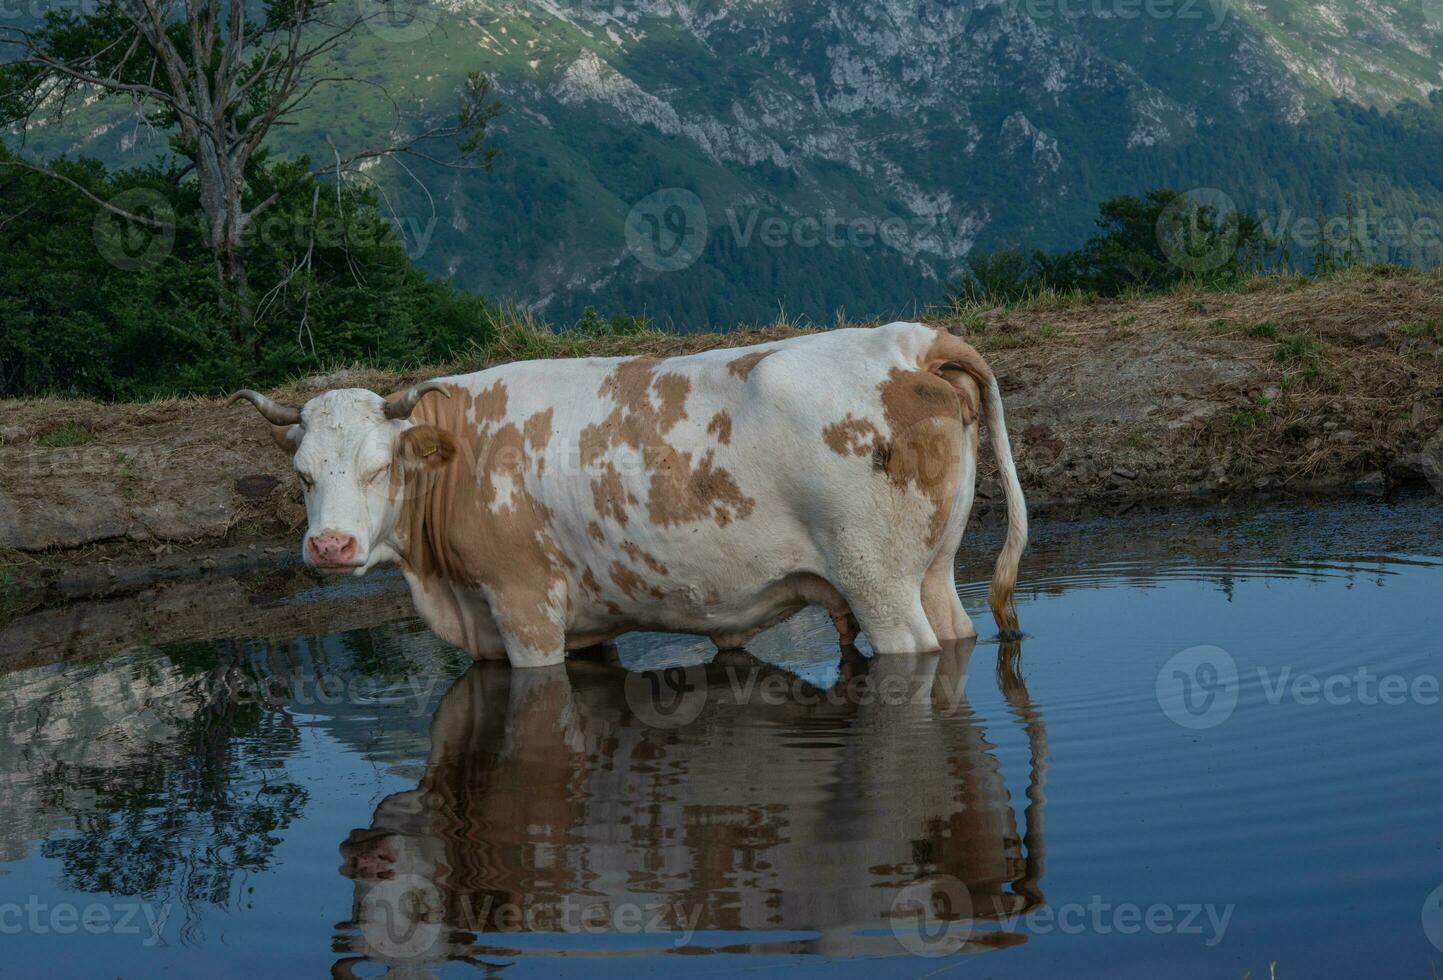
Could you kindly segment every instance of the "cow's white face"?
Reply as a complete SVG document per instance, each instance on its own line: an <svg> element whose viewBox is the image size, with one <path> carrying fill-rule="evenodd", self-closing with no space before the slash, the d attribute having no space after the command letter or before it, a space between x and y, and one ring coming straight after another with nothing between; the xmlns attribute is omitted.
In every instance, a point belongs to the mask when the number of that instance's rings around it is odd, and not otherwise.
<svg viewBox="0 0 1443 980"><path fill-rule="evenodd" d="M380 563L399 560L394 536L405 502L408 481L425 469L445 465L455 454L455 439L435 427L387 417L387 401L364 388L331 391L311 399L301 411L301 422L276 429L277 442L293 451L294 466L303 488L309 525L301 546L303 562L322 571L361 574Z"/></svg>

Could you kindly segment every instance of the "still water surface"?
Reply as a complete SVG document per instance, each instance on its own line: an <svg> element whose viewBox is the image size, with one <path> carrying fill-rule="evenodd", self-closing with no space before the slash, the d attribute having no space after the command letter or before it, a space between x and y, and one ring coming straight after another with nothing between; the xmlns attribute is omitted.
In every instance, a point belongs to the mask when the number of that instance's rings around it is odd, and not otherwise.
<svg viewBox="0 0 1443 980"><path fill-rule="evenodd" d="M1443 807L1438 765L1443 733L1443 505L1434 500L1064 523L1037 528L1018 607L1028 635L1018 650L987 641L913 659L840 651L825 616L802 616L762 637L747 655L721 656L687 637L632 637L608 658L528 673L470 664L411 620L330 635L143 646L97 660L40 666L0 677L0 973L21 976L380 976L669 973L684 968L717 975L771 968L852 973L1264 977L1275 960L1279 977L1430 974L1443 957ZM964 601L982 626L988 542L980 537L964 553ZM374 602L395 580L303 590L283 603Z"/></svg>

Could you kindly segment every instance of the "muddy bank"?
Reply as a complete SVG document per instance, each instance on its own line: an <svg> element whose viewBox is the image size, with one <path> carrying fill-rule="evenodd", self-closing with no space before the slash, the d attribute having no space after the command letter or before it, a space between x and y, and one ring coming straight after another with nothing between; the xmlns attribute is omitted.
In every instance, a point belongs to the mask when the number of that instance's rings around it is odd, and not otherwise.
<svg viewBox="0 0 1443 980"><path fill-rule="evenodd" d="M379 625L414 616L409 596L400 575L382 573L363 580L323 583L295 567L264 572L232 573L212 570L200 578L162 581L109 593L105 598L46 605L0 619L0 673L51 663L100 658L140 646L217 641L237 637L280 639L323 635Z"/></svg>
<svg viewBox="0 0 1443 980"><path fill-rule="evenodd" d="M1347 489L1382 492L1403 482L1443 487L1443 289L1437 276L1396 270L1357 270L1320 282L1264 278L1230 294L1183 291L1145 299L1034 302L1003 310L963 310L929 318L968 338L990 359L1002 382L1016 457L1033 512L1040 515L1091 506L1112 509L1132 501L1175 502L1256 493L1309 493ZM50 594L102 594L118 590L114 579L155 573L183 577L224 561L283 564L305 519L293 471L251 409L198 398L121 406L51 399L0 404L0 596L43 587ZM618 338L596 353L672 354L786 334L778 330L745 336ZM385 391L445 368L400 377L362 371L309 379L279 394L297 401L327 387L364 385ZM983 515L1001 499L990 463L984 465L979 510ZM577 353L577 343L541 340L526 353Z"/></svg>

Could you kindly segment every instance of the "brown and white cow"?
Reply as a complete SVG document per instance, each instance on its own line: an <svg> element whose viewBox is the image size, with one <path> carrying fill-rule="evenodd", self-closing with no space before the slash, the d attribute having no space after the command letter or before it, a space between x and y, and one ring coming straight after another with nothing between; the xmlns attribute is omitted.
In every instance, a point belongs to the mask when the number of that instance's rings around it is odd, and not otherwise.
<svg viewBox="0 0 1443 980"><path fill-rule="evenodd" d="M579 650L637 629L697 633L731 649L811 603L826 606L843 625L854 615L878 653L915 653L976 634L956 594L952 566L973 500L980 424L985 421L1007 493L1008 535L992 583L991 608L1004 635L1018 629L1011 598L1027 531L1025 506L1012 459L997 381L976 349L944 331L912 322L823 332L757 346L678 357L531 361L433 381L387 399L360 388L325 392L298 409L243 391L275 427L276 441L291 452L305 492L309 526L302 548L304 561L320 569L360 574L381 563L400 563L420 614L440 637L480 658L508 657L515 666L550 665Z"/></svg>

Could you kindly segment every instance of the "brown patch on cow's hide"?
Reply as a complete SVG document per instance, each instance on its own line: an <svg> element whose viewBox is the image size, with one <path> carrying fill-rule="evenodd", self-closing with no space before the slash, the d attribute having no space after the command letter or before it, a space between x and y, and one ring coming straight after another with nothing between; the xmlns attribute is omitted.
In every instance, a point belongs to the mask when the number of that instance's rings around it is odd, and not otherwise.
<svg viewBox="0 0 1443 980"><path fill-rule="evenodd" d="M919 365L919 369L940 377L952 387L961 401L963 423L970 425L977 419L980 409L982 388L990 386L993 376L992 370L980 353L969 344L939 328L934 328L935 335Z"/></svg>
<svg viewBox="0 0 1443 980"><path fill-rule="evenodd" d="M545 452L552 438L554 409L546 409L527 418L523 428L526 447L534 454L532 458L538 475L544 474L546 458Z"/></svg>
<svg viewBox="0 0 1443 980"><path fill-rule="evenodd" d="M432 425L454 436L459 454L448 466L408 473L399 528L405 569L424 579L440 578L466 587L489 590L497 601L494 611L508 632L533 650L550 651L561 645L565 609L557 608L553 593L563 593L567 575L573 566L552 535L550 510L526 488L526 475L537 468L538 459L531 451L550 428L549 412L533 416L520 425L503 421L507 402L505 384L500 381L476 395L456 385L448 398L427 398L418 405L411 418L420 425ZM497 484L509 477L510 497L501 499Z"/></svg>
<svg viewBox="0 0 1443 980"><path fill-rule="evenodd" d="M728 363L728 371L743 382L748 380L751 374L760 362L775 353L774 349L763 351L753 351L734 359Z"/></svg>
<svg viewBox="0 0 1443 980"><path fill-rule="evenodd" d="M961 400L948 382L934 374L893 368L879 388L886 421L891 433L885 468L888 478L895 486L915 488L932 502L933 510L929 527L928 544L936 546L945 531L962 459L963 435Z"/></svg>
<svg viewBox="0 0 1443 980"><path fill-rule="evenodd" d="M744 519L752 513L756 501L744 495L730 472L715 465L715 451L709 448L696 466L692 465L692 455L667 448L653 464L647 511L652 522L661 527L713 519L719 527L725 527L734 520Z"/></svg>
<svg viewBox="0 0 1443 980"><path fill-rule="evenodd" d="M674 373L657 374L659 366L666 363L653 358L634 358L623 361L602 382L597 395L613 401L614 408L602 422L584 428L578 439L582 466L592 465L613 447L626 446L646 454L651 446L660 443L676 424L687 417L685 407L692 383L684 376Z"/></svg>
<svg viewBox="0 0 1443 980"><path fill-rule="evenodd" d="M554 413L552 408L531 415L526 421L523 430L527 446L534 450L544 449L549 445L553 431L552 424Z"/></svg>
<svg viewBox="0 0 1443 980"><path fill-rule="evenodd" d="M635 599L645 591L646 584L639 574L618 561L613 561L610 567L609 574L612 581L628 598Z"/></svg>
<svg viewBox="0 0 1443 980"><path fill-rule="evenodd" d="M605 420L582 431L580 441L582 466L594 465L611 448L626 447L639 451L644 470L651 474L646 508L652 522L662 527L711 519L724 528L734 520L747 518L756 502L743 494L730 472L716 465L714 450L709 450L694 467L692 455L667 444L666 437L679 422L687 418L686 403L692 384L684 375L664 372L665 361L637 357L620 363L600 386L599 394L615 404ZM638 503L609 462L592 485L594 503L599 514L626 524L625 507Z"/></svg>
<svg viewBox="0 0 1443 980"><path fill-rule="evenodd" d="M600 524L596 521L591 521L588 525L588 533L593 539L599 543L605 543L605 537L604 532Z"/></svg>
<svg viewBox="0 0 1443 980"><path fill-rule="evenodd" d="M616 467L608 462L601 467L600 475L591 482L594 508L600 517L613 519L619 524L625 526L628 522L627 507L639 505L638 499L627 490Z"/></svg>
<svg viewBox="0 0 1443 980"><path fill-rule="evenodd" d="M839 455L864 457L882 443L882 436L874 423L869 420L857 418L849 413L844 419L823 428L823 439L830 449Z"/></svg>
<svg viewBox="0 0 1443 980"><path fill-rule="evenodd" d="M716 438L720 444L729 445L731 441L733 423L730 415L725 409L716 413L710 422L707 430L708 434Z"/></svg>
<svg viewBox="0 0 1443 980"><path fill-rule="evenodd" d="M641 548L633 542L627 541L621 546L624 553L634 562L639 562L645 565L653 572L664 577L669 576L669 571L666 565L660 562L655 556Z"/></svg>
<svg viewBox="0 0 1443 980"><path fill-rule="evenodd" d="M479 425L489 422L498 422L505 417L508 405L508 393L504 382L497 380L494 385L471 399L474 410L474 422ZM464 389L453 389L453 397L456 392Z"/></svg>

